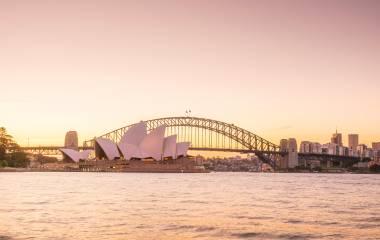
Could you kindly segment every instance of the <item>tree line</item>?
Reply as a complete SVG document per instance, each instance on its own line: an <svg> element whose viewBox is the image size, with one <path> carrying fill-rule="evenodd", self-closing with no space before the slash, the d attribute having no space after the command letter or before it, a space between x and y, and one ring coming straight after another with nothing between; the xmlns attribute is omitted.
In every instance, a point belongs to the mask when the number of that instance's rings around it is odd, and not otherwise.
<svg viewBox="0 0 380 240"><path fill-rule="evenodd" d="M0 127L0 167L26 167L29 165L29 161L27 157L27 154L21 150L19 145L14 141L13 137L9 134L7 132L6 128L2 127Z"/></svg>

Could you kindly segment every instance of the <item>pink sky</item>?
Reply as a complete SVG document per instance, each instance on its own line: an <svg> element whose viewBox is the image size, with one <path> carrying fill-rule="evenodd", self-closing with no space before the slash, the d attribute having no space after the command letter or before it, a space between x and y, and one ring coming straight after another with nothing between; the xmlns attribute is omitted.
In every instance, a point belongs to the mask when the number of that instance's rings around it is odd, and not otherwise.
<svg viewBox="0 0 380 240"><path fill-rule="evenodd" d="M126 125L151 118L184 115L185 109L192 108L193 115L234 123L276 143L282 138L295 137L299 140L328 141L336 126L343 133L359 133L362 142L380 141L380 96L380 1L180 1L67 1L1 0L0 5L0 124L8 128L20 144L26 145L29 136L31 145L47 144L60 145L67 130L74 129L80 133L80 141Z"/></svg>

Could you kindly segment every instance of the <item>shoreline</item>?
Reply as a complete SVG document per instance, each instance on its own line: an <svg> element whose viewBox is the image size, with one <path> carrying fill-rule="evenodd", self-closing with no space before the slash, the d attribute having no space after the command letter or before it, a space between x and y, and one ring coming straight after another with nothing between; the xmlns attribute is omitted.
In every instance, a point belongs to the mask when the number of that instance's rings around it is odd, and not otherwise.
<svg viewBox="0 0 380 240"><path fill-rule="evenodd" d="M345 172L329 171L316 172L296 171L291 171L287 172L285 171L265 172L261 172L239 171L191 171L187 170L179 171L169 171L161 170L163 171L144 170L140 170L118 171L88 171L72 170L74 169L68 170L62 170L42 169L38 169L16 168L0 168L0 173L13 173L36 172L79 172L86 173L84 172L93 173L210 173L214 172L219 173L221 172L226 173L284 173L301 174L299 173L308 174L380 174L379 172L360 171L356 172Z"/></svg>
<svg viewBox="0 0 380 240"><path fill-rule="evenodd" d="M105 171L85 171L77 170L69 169L71 170L49 169L37 169L15 168L8 168L4 169L0 169L0 173L14 173L35 172L67 172L98 173L210 173L210 171L206 170L199 170L193 169L195 170L183 169L164 169L156 170L142 169L120 170L110 170L112 169Z"/></svg>

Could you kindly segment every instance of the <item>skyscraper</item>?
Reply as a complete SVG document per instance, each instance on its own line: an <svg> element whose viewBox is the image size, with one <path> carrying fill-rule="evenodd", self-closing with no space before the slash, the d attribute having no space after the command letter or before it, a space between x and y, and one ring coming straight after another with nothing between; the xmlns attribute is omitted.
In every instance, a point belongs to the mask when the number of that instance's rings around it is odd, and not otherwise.
<svg viewBox="0 0 380 240"><path fill-rule="evenodd" d="M297 142L295 138L291 138L289 139L288 140L288 166L289 168L293 168L299 165L298 162L298 155L297 146Z"/></svg>
<svg viewBox="0 0 380 240"><path fill-rule="evenodd" d="M373 142L372 145L372 149L376 151L380 151L380 142Z"/></svg>
<svg viewBox="0 0 380 240"><path fill-rule="evenodd" d="M65 139L65 143L64 147L66 148L73 149L77 150L78 148L78 135L76 131L70 131L66 133Z"/></svg>
<svg viewBox="0 0 380 240"><path fill-rule="evenodd" d="M331 139L331 143L337 144L339 146L343 146L342 139L342 134L337 132L337 131L336 129L336 133L334 133Z"/></svg>
<svg viewBox="0 0 380 240"><path fill-rule="evenodd" d="M350 150L355 151L356 151L357 147L359 143L359 135L357 134L349 134L348 137L348 146Z"/></svg>
<svg viewBox="0 0 380 240"><path fill-rule="evenodd" d="M280 161L280 168L284 169L288 168L288 155L283 155L285 156L281 156ZM280 144L280 150L284 152L288 151L288 140L286 139L281 139Z"/></svg>
<svg viewBox="0 0 380 240"><path fill-rule="evenodd" d="M380 161L380 142L373 142L372 144L372 148L374 152L374 157L376 161Z"/></svg>

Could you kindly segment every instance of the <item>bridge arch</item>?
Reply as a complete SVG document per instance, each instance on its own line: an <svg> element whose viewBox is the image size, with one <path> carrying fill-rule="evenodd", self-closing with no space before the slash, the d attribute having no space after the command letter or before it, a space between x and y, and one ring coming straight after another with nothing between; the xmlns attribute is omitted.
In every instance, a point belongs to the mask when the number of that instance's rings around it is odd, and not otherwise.
<svg viewBox="0 0 380 240"><path fill-rule="evenodd" d="M249 152L272 153L277 153L281 150L279 146L249 131L235 125L211 119L194 117L164 117L145 121L149 131L161 125L166 125L167 129L167 135L177 134L180 141L190 141L192 144L190 149L197 150L219 150L232 151ZM115 130L100 136L101 137L109 139L115 142L118 142L127 130L135 124L133 124ZM84 141L84 147L90 147L94 145L94 139ZM209 138L209 142L199 144L199 138ZM228 140L228 144L224 144L226 140Z"/></svg>

